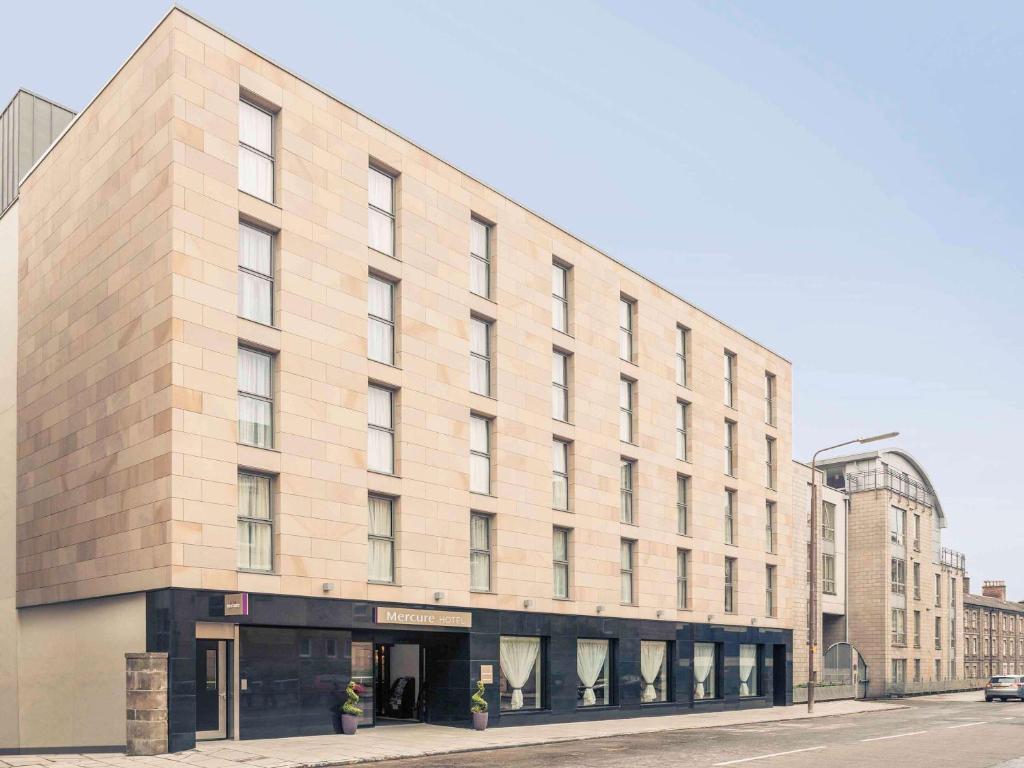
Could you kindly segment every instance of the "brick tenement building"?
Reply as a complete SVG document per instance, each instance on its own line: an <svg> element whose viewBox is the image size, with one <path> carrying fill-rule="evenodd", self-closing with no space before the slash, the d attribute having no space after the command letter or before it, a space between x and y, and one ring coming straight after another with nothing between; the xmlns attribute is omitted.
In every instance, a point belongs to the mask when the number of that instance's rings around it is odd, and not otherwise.
<svg viewBox="0 0 1024 768"><path fill-rule="evenodd" d="M985 677L998 674L1024 674L1024 603L1008 601L1005 581L984 581L981 595L968 593L964 595L965 626L965 662L968 677Z"/></svg>
<svg viewBox="0 0 1024 768"><path fill-rule="evenodd" d="M791 365L772 351L190 15L174 8L21 181L18 200L4 215L0 259L18 286L0 310L17 350L17 383L5 403L11 425L0 458L18 498L4 497L5 575L0 658L17 660L0 668L0 748L104 747L124 744L125 653L168 653L168 744L176 751L200 739L326 733L347 680L365 682L365 725L395 717L440 722L467 720L475 681L487 678L492 724L505 725L785 704L790 697L794 592L792 562Z"/></svg>

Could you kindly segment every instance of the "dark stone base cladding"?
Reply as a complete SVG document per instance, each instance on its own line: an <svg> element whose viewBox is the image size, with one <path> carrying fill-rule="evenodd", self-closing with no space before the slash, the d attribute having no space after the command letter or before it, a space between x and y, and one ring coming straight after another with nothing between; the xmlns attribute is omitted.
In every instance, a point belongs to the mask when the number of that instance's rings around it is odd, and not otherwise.
<svg viewBox="0 0 1024 768"><path fill-rule="evenodd" d="M680 622L442 607L472 613L472 629L404 627L374 624L375 603L335 599L249 594L249 616L223 616L224 593L169 588L147 594L147 650L168 652L169 698L169 748L173 753L195 745L195 629L197 620L240 624L240 674L255 683L241 700L240 731L243 738L331 733L329 708L335 706L351 674L352 641L421 643L426 649L429 667L426 708L429 723L469 724L470 697L483 665L492 665L495 684L487 686L491 726L517 725L766 707L792 701L792 636L789 630ZM499 645L502 634L542 637L543 709L501 712L498 695ZM577 707L576 641L580 637L612 640L614 702L611 706ZM641 704L640 640L670 642L669 702ZM693 643L716 643L719 655L718 698L693 701ZM745 642L761 646L759 697L739 697L739 646ZM298 658L298 637L335 639L336 654L325 660ZM776 672L775 665L784 663L786 669ZM436 609L438 605L406 607ZM786 690L775 691L777 680Z"/></svg>

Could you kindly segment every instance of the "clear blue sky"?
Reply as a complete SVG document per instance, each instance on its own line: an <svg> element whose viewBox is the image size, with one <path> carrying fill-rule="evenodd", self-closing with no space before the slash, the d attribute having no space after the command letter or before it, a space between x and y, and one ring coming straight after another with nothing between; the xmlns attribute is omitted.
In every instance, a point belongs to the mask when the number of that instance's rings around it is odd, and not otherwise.
<svg viewBox="0 0 1024 768"><path fill-rule="evenodd" d="M753 336L795 362L795 454L806 459L815 448L865 433L900 429L899 444L924 462L951 522L944 543L967 553L971 578L1007 578L1011 596L1024 600L1024 535L1014 446L1024 427L1024 257L1022 253L1024 6L1009 2L712 3L654 2L226 2L192 1L186 6L242 41ZM20 3L3 11L5 27L26 32L5 35L0 99L22 86L79 110L170 7L164 2Z"/></svg>

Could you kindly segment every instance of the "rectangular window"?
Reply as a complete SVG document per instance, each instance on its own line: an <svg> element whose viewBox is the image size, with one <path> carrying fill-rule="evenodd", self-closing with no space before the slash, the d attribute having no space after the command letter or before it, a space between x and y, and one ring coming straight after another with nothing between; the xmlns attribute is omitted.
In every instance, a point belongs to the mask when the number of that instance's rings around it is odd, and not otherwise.
<svg viewBox="0 0 1024 768"><path fill-rule="evenodd" d="M489 418L476 415L470 415L470 491L475 493L490 494L491 489L490 436L491 423Z"/></svg>
<svg viewBox="0 0 1024 768"><path fill-rule="evenodd" d="M619 351L620 359L629 362L633 362L635 353L634 346L633 333L635 314L635 302L620 296L619 305Z"/></svg>
<svg viewBox="0 0 1024 768"><path fill-rule="evenodd" d="M552 263L552 326L555 330L568 334L569 330L569 269L557 263Z"/></svg>
<svg viewBox="0 0 1024 768"><path fill-rule="evenodd" d="M634 605L635 589L635 553L636 541L623 539L620 542L620 603L627 605Z"/></svg>
<svg viewBox="0 0 1024 768"><path fill-rule="evenodd" d="M370 165L368 172L368 195L369 213L368 244L370 248L389 256L394 256L395 230L394 177Z"/></svg>
<svg viewBox="0 0 1024 768"><path fill-rule="evenodd" d="M470 391L483 396L490 396L491 390L491 339L492 323L477 317L470 317Z"/></svg>
<svg viewBox="0 0 1024 768"><path fill-rule="evenodd" d="M239 189L247 193L272 203L274 198L274 163L273 114L249 102L242 100L239 103Z"/></svg>
<svg viewBox="0 0 1024 768"><path fill-rule="evenodd" d="M609 640L579 638L577 642L577 664L578 682L577 707L609 706L613 701L611 693L612 678L611 673L611 645Z"/></svg>
<svg viewBox="0 0 1024 768"><path fill-rule="evenodd" d="M620 522L630 524L634 524L635 520L634 513L634 499L633 495L635 462L627 459L621 459L620 466Z"/></svg>
<svg viewBox="0 0 1024 768"><path fill-rule="evenodd" d="M677 401L676 414L676 458L683 461L689 461L689 442L688 437L690 417L690 407L689 403L682 401Z"/></svg>
<svg viewBox="0 0 1024 768"><path fill-rule="evenodd" d="M935 607L941 607L942 604L941 599L941 575L936 573L934 577L935 583L935 601L934 603Z"/></svg>
<svg viewBox="0 0 1024 768"><path fill-rule="evenodd" d="M921 535L921 516L915 513L913 519L914 530L913 531L913 549L916 551L920 551Z"/></svg>
<svg viewBox="0 0 1024 768"><path fill-rule="evenodd" d="M771 553L776 553L777 541L777 509L775 501L766 500L766 552Z"/></svg>
<svg viewBox="0 0 1024 768"><path fill-rule="evenodd" d="M736 464L735 460L736 456L735 433L736 429L736 423L727 419L724 423L724 474L731 476L735 476L735 472Z"/></svg>
<svg viewBox="0 0 1024 768"><path fill-rule="evenodd" d="M776 375L766 372L765 375L765 420L768 425L776 426Z"/></svg>
<svg viewBox="0 0 1024 768"><path fill-rule="evenodd" d="M677 475L677 532L682 535L690 535L690 511L689 506L691 477L683 475Z"/></svg>
<svg viewBox="0 0 1024 768"><path fill-rule="evenodd" d="M724 611L727 613L734 613L736 609L735 603L736 573L736 559L727 557L724 560Z"/></svg>
<svg viewBox="0 0 1024 768"><path fill-rule="evenodd" d="M921 565L917 562L913 562L913 593L914 599L921 600Z"/></svg>
<svg viewBox="0 0 1024 768"><path fill-rule="evenodd" d="M555 438L552 443L553 457L553 494L552 505L554 509L568 511L569 507L569 443Z"/></svg>
<svg viewBox="0 0 1024 768"><path fill-rule="evenodd" d="M822 529L821 533L823 541L831 542L835 542L835 526L836 508L835 504L826 501L822 503Z"/></svg>
<svg viewBox="0 0 1024 768"><path fill-rule="evenodd" d="M542 709L542 675L541 638L535 637L501 636L499 643L499 675L498 685L499 707L500 711L515 711L525 709Z"/></svg>
<svg viewBox="0 0 1024 768"><path fill-rule="evenodd" d="M902 647L906 645L906 613L904 609L894 608L891 611L891 640L893 645Z"/></svg>
<svg viewBox="0 0 1024 768"><path fill-rule="evenodd" d="M941 660L937 658L934 662L934 678L936 682L941 681Z"/></svg>
<svg viewBox="0 0 1024 768"><path fill-rule="evenodd" d="M389 365L395 365L395 283L372 274L368 278L368 355L369 359Z"/></svg>
<svg viewBox="0 0 1024 768"><path fill-rule="evenodd" d="M776 617L777 609L775 596L776 588L776 566L772 565L766 565L766 616L771 617Z"/></svg>
<svg viewBox="0 0 1024 768"><path fill-rule="evenodd" d="M273 234L244 223L239 223L238 315L244 318L268 325L273 325L273 297L274 289L273 266Z"/></svg>
<svg viewBox="0 0 1024 768"><path fill-rule="evenodd" d="M488 515L477 513L471 513L470 518L470 590L486 592L491 591L491 519Z"/></svg>
<svg viewBox="0 0 1024 768"><path fill-rule="evenodd" d="M272 488L272 480L268 476L245 472L238 472L238 496L237 527L239 558L238 564L240 569L270 572L273 567L273 526L271 492Z"/></svg>
<svg viewBox="0 0 1024 768"><path fill-rule="evenodd" d="M715 643L694 643L694 661L693 665L694 675L694 699L698 700L718 698L717 686L718 649Z"/></svg>
<svg viewBox="0 0 1024 768"><path fill-rule="evenodd" d="M735 401L735 384L736 362L736 355L726 350L723 355L723 373L724 395L724 404L729 407L734 407Z"/></svg>
<svg viewBox="0 0 1024 768"><path fill-rule="evenodd" d="M240 443L270 449L273 445L273 392L272 373L273 355L245 347L238 347L238 439Z"/></svg>
<svg viewBox="0 0 1024 768"><path fill-rule="evenodd" d="M643 685L643 690L641 696L641 703L664 702L669 700L668 670L669 666L669 643L662 641L654 641L640 640L640 668Z"/></svg>
<svg viewBox="0 0 1024 768"><path fill-rule="evenodd" d="M904 595L906 590L906 561L900 558L891 558L891 592L895 594Z"/></svg>
<svg viewBox="0 0 1024 768"><path fill-rule="evenodd" d="M941 617L937 616L934 619L934 644L936 650L941 650Z"/></svg>
<svg viewBox="0 0 1024 768"><path fill-rule="evenodd" d="M368 578L370 582L383 583L395 583L395 549L394 498L370 495L368 499Z"/></svg>
<svg viewBox="0 0 1024 768"><path fill-rule="evenodd" d="M490 289L491 257L490 252L491 226L475 218L471 218L470 227L470 289L472 293L485 298L490 298Z"/></svg>
<svg viewBox="0 0 1024 768"><path fill-rule="evenodd" d="M905 683L906 673L906 659L891 659L891 680L890 682L896 685L901 685Z"/></svg>
<svg viewBox="0 0 1024 768"><path fill-rule="evenodd" d="M676 383L681 386L689 388L689 359L690 337L690 330L683 326L677 326L676 331Z"/></svg>
<svg viewBox="0 0 1024 768"><path fill-rule="evenodd" d="M823 584L822 589L825 594L836 595L835 558L833 554L823 554L822 571L823 569Z"/></svg>
<svg viewBox="0 0 1024 768"><path fill-rule="evenodd" d="M736 492L727 488L724 493L724 540L726 544L735 544L736 533L735 502Z"/></svg>
<svg viewBox="0 0 1024 768"><path fill-rule="evenodd" d="M760 673L758 646L753 644L739 644L739 678L740 682L739 693L740 697L755 697L760 695L760 687L759 683Z"/></svg>
<svg viewBox="0 0 1024 768"><path fill-rule="evenodd" d="M633 431L634 387L634 383L631 379L621 378L619 392L620 407L619 420L619 431L620 441L630 443L634 443Z"/></svg>
<svg viewBox="0 0 1024 768"><path fill-rule="evenodd" d="M890 511L891 521L890 539L892 543L902 546L905 542L906 516L906 511L892 506Z"/></svg>
<svg viewBox="0 0 1024 768"><path fill-rule="evenodd" d="M553 349L552 358L552 418L564 422L569 422L569 354Z"/></svg>
<svg viewBox="0 0 1024 768"><path fill-rule="evenodd" d="M677 549L677 609L688 610L690 606L689 579L690 577L690 561L691 555L690 550L684 549Z"/></svg>
<svg viewBox="0 0 1024 768"><path fill-rule="evenodd" d="M776 488L776 439L766 436L766 465L765 484L767 488L772 489Z"/></svg>
<svg viewBox="0 0 1024 768"><path fill-rule="evenodd" d="M569 599L570 581L569 542L570 530L563 528L555 527L553 533L553 593L555 598L564 599Z"/></svg>
<svg viewBox="0 0 1024 768"><path fill-rule="evenodd" d="M387 474L394 474L395 453L394 416L394 391L370 384L368 388L368 451L367 466L368 470Z"/></svg>

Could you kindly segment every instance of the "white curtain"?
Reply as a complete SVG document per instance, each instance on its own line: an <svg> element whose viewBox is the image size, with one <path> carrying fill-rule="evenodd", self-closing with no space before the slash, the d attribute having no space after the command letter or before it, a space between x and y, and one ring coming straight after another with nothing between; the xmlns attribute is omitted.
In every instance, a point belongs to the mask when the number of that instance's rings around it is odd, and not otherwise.
<svg viewBox="0 0 1024 768"><path fill-rule="evenodd" d="M238 389L243 392L267 398L271 397L271 355L244 348L238 348Z"/></svg>
<svg viewBox="0 0 1024 768"><path fill-rule="evenodd" d="M272 565L271 560L271 537L272 533L270 492L272 487L270 477L241 473L238 477L238 515L242 518L254 518L254 520L242 519L238 521L239 567L257 570L270 570Z"/></svg>
<svg viewBox="0 0 1024 768"><path fill-rule="evenodd" d="M487 297L489 296L489 263L478 258L470 257L470 288L471 292L477 295Z"/></svg>
<svg viewBox="0 0 1024 768"><path fill-rule="evenodd" d="M271 160L243 146L239 146L239 189L269 202L273 202L273 164Z"/></svg>
<svg viewBox="0 0 1024 768"><path fill-rule="evenodd" d="M263 519L270 520L270 491L271 481L269 477L242 473L238 477L238 514L243 517Z"/></svg>
<svg viewBox="0 0 1024 768"><path fill-rule="evenodd" d="M585 687L582 702L582 706L590 706L596 703L594 686L604 670L608 655L608 640L580 639L577 642L577 670L580 683ZM607 680L605 690L607 695Z"/></svg>
<svg viewBox="0 0 1024 768"><path fill-rule="evenodd" d="M272 258L272 234L241 223L239 230L239 265L251 271L268 276L271 276Z"/></svg>
<svg viewBox="0 0 1024 768"><path fill-rule="evenodd" d="M714 645L709 643L694 643L694 664L695 698L700 699L714 695L712 676L714 672L714 664L715 654Z"/></svg>
<svg viewBox="0 0 1024 768"><path fill-rule="evenodd" d="M555 509L568 510L568 478L567 455L568 447L565 442L558 440L553 440L553 499L552 504Z"/></svg>
<svg viewBox="0 0 1024 768"><path fill-rule="evenodd" d="M393 198L393 178L373 168L369 168L369 179L368 198L370 206L369 212L368 243L370 247L388 255L394 255L394 220L389 214L393 214L394 209Z"/></svg>
<svg viewBox="0 0 1024 768"><path fill-rule="evenodd" d="M247 271L239 270L239 299L238 308L240 316L267 324L272 324L272 236L267 232L242 224L239 228L239 265ZM264 276L260 277L249 272Z"/></svg>
<svg viewBox="0 0 1024 768"><path fill-rule="evenodd" d="M470 564L471 588L477 590L490 591L490 543L489 520L485 515L473 514L471 517L470 536L471 560Z"/></svg>
<svg viewBox="0 0 1024 768"><path fill-rule="evenodd" d="M240 270L238 276L238 314L242 317L258 322L269 325L273 324L272 311L272 283L270 279L260 277Z"/></svg>
<svg viewBox="0 0 1024 768"><path fill-rule="evenodd" d="M393 213L393 178L371 166L369 170L368 187L368 198L370 205L388 213Z"/></svg>
<svg viewBox="0 0 1024 768"><path fill-rule="evenodd" d="M487 396L490 394L489 389L490 370L489 359L489 326L486 322L473 318L471 319L470 334L471 365L470 372L470 390L475 393Z"/></svg>
<svg viewBox="0 0 1024 768"><path fill-rule="evenodd" d="M269 113L265 112L246 102L239 101L239 138L241 142L271 156L273 152L272 139L272 117Z"/></svg>
<svg viewBox="0 0 1024 768"><path fill-rule="evenodd" d="M646 703L658 700L659 694L655 687L655 683L663 671L666 653L666 642L641 641L640 651L641 673L645 686L640 702Z"/></svg>
<svg viewBox="0 0 1024 768"><path fill-rule="evenodd" d="M470 447L471 451L470 462L470 490L479 493L490 493L489 428L488 420L480 417L472 416L470 420Z"/></svg>
<svg viewBox="0 0 1024 768"><path fill-rule="evenodd" d="M746 696L757 696L757 691L756 679L752 676L756 666L757 652L756 645L746 644L739 645L739 667L740 687L739 694L741 697Z"/></svg>
<svg viewBox="0 0 1024 768"><path fill-rule="evenodd" d="M500 637L500 670L513 690L511 698L510 709L517 710L523 708L523 694L522 689L529 679L538 658L540 647L540 639L535 637Z"/></svg>
<svg viewBox="0 0 1024 768"><path fill-rule="evenodd" d="M476 219L471 219L471 229L470 233L471 237L470 249L472 254L486 260L489 252L488 247L488 233L489 227Z"/></svg>
<svg viewBox="0 0 1024 768"><path fill-rule="evenodd" d="M394 335L393 284L371 276L368 285L368 355L370 359L390 365L394 363Z"/></svg>
<svg viewBox="0 0 1024 768"><path fill-rule="evenodd" d="M370 496L368 506L368 531L369 535L368 576L371 581L390 582L394 580L393 557L394 548L393 503L390 499Z"/></svg>
<svg viewBox="0 0 1024 768"><path fill-rule="evenodd" d="M393 422L392 391L372 386L368 388L368 454L367 463L369 470L392 473L394 469L394 436L391 430Z"/></svg>

